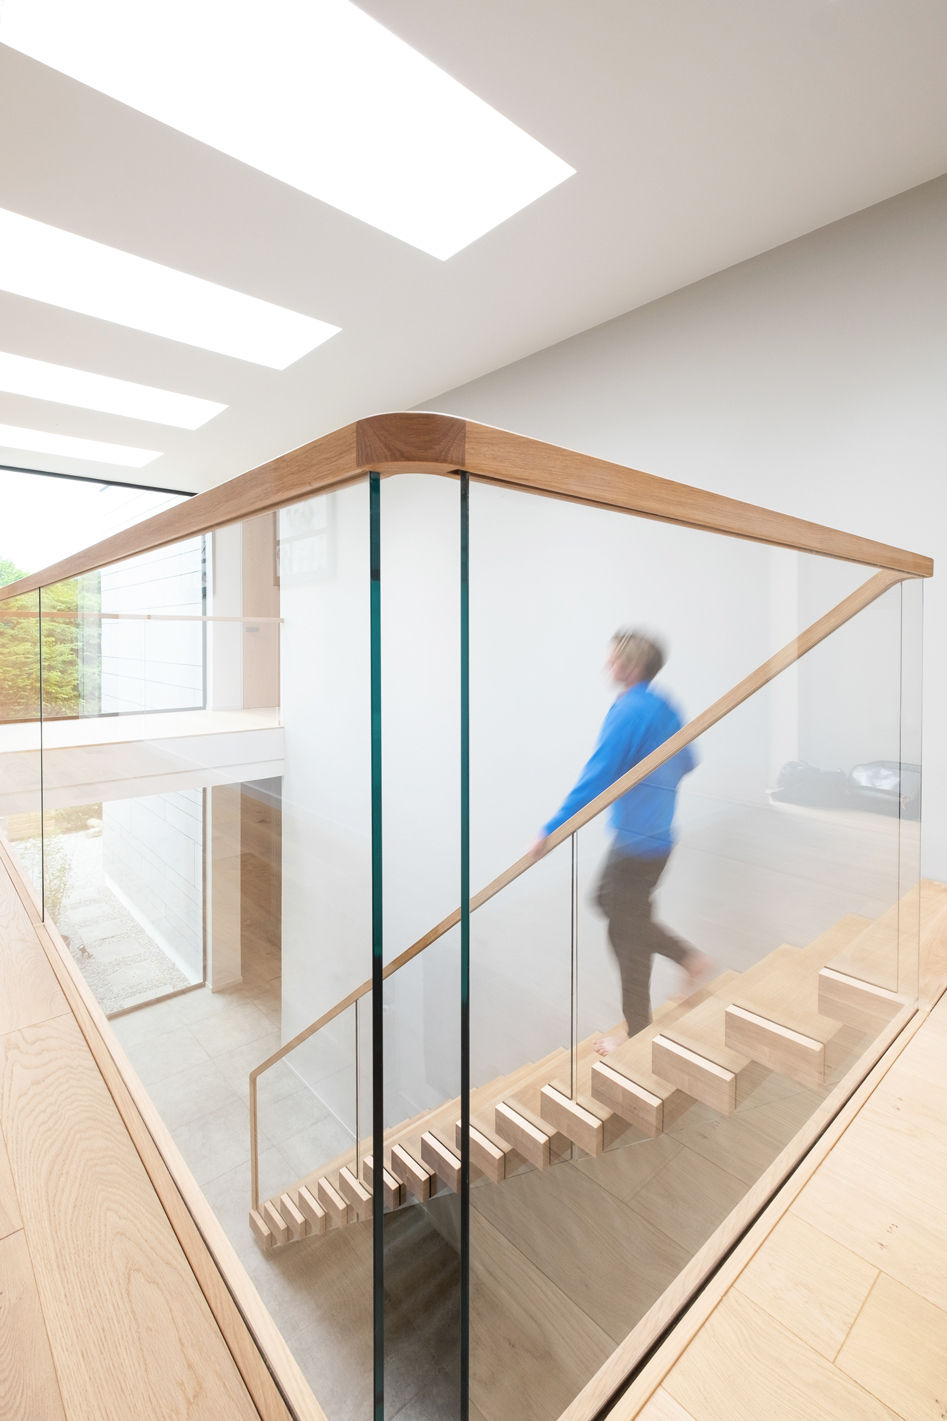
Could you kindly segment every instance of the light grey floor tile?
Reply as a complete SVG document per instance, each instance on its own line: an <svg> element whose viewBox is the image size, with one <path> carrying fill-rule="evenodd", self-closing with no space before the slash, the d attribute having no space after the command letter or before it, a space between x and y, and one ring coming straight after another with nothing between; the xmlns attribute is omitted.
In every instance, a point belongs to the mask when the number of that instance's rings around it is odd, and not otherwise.
<svg viewBox="0 0 947 1421"><path fill-rule="evenodd" d="M246 1112L246 1106L239 1095L219 1071L213 1061L207 1059L204 1063L177 1071L161 1079L149 1082L149 1092L165 1123L172 1131L177 1127L211 1113L227 1105L240 1105Z"/></svg>
<svg viewBox="0 0 947 1421"><path fill-rule="evenodd" d="M134 1043L128 1043L126 1048L141 1079L147 1085L160 1081L184 1069L196 1068L209 1063L209 1056L204 1048L186 1028L174 1027L160 1034L145 1037Z"/></svg>
<svg viewBox="0 0 947 1421"><path fill-rule="evenodd" d="M261 1048L259 1042L254 1041L215 1056L214 1063L233 1088L244 1100L248 1099L249 1089L248 1085L249 1073L264 1060L269 1052ZM258 1078L258 1098L260 1102L277 1100L298 1090L301 1084L300 1078L288 1063L284 1060L276 1063Z"/></svg>
<svg viewBox="0 0 947 1421"><path fill-rule="evenodd" d="M260 1059L280 1045L279 1031L262 1011L250 1002L235 1003L232 1011L190 1023L192 1030L210 1056L220 1056L240 1046L256 1042L261 1043Z"/></svg>
<svg viewBox="0 0 947 1421"><path fill-rule="evenodd" d="M202 1185L237 1167L249 1159L250 1145L248 1112L243 1102L235 1102L175 1128L174 1138L197 1181ZM269 1140L261 1140L261 1149L269 1147Z"/></svg>
<svg viewBox="0 0 947 1421"><path fill-rule="evenodd" d="M275 1142L292 1167L296 1180L314 1171L354 1146L354 1136L334 1117L330 1116L292 1136Z"/></svg>
<svg viewBox="0 0 947 1421"><path fill-rule="evenodd" d="M258 1108L260 1125L275 1144L298 1135L302 1131L317 1125L328 1118L330 1113L326 1105L301 1083L296 1090L277 1099L261 1100Z"/></svg>

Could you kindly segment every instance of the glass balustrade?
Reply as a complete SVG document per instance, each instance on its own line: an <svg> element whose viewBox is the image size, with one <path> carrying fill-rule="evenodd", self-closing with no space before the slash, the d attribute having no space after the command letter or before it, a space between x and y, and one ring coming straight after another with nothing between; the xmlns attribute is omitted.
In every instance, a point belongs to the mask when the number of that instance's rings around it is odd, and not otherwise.
<svg viewBox="0 0 947 1421"><path fill-rule="evenodd" d="M868 1068L917 1002L917 940L932 909L919 880L920 580L861 595L875 569L458 477L372 476L0 605L0 831L130 1059L331 1421L392 1416L538 1421L595 1416L605 1369L633 1331L645 1350L680 1306ZM642 785L561 834L559 827L648 753L656 758ZM580 778L615 700L629 696L623 727ZM649 693L639 685L650 640L668 653ZM666 755L665 739L696 720L680 745Z"/></svg>

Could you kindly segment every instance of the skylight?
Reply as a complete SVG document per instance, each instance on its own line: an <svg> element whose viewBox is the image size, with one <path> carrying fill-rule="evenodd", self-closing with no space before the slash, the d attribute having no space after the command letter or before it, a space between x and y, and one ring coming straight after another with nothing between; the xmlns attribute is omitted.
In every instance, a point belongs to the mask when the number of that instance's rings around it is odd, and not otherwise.
<svg viewBox="0 0 947 1421"><path fill-rule="evenodd" d="M338 327L0 208L0 289L87 315L272 368L283 369L339 331ZM5 12L0 9L0 37L5 38Z"/></svg>
<svg viewBox="0 0 947 1421"><path fill-rule="evenodd" d="M223 404L9 353L0 352L0 391L191 430L199 428L227 407Z"/></svg>
<svg viewBox="0 0 947 1421"><path fill-rule="evenodd" d="M574 169L348 0L143 0L3 0L0 37L6 45L434 256L445 260L568 178Z"/></svg>
<svg viewBox="0 0 947 1421"><path fill-rule="evenodd" d="M51 454L93 462L140 468L160 457L161 451L154 451L3 424L0 424L0 446L31 453Z"/></svg>

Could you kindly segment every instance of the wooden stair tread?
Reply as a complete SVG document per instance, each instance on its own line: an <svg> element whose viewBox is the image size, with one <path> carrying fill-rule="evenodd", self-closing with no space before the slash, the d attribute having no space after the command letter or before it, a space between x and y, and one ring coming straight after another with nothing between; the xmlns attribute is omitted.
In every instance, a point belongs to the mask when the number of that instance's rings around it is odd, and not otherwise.
<svg viewBox="0 0 947 1421"><path fill-rule="evenodd" d="M833 1039L841 1028L841 1023L820 1014L818 1010L818 978L814 964L797 948L786 946L775 949L768 957L769 971L746 986L741 982L736 985L732 995L732 1005L744 1009L777 1025L817 1041L824 1045Z"/></svg>
<svg viewBox="0 0 947 1421"><path fill-rule="evenodd" d="M549 1126L538 1113L520 1105L505 1101L499 1101L494 1108L494 1124L496 1132L516 1149L521 1156L536 1168L545 1170L552 1161L554 1151L553 1144L554 1138L558 1143L557 1153L561 1153L563 1146L568 1149L568 1143Z"/></svg>
<svg viewBox="0 0 947 1421"><path fill-rule="evenodd" d="M593 1109L572 1098L567 1090L549 1082L540 1090L540 1108L542 1117L547 1126L557 1130L591 1156L600 1154L605 1146L605 1117L600 1113L601 1107Z"/></svg>
<svg viewBox="0 0 947 1421"><path fill-rule="evenodd" d="M749 1059L727 1047L725 1041L726 1008L730 1004L724 997L712 996L673 1023L664 1024L663 1029L656 1034L657 1039L664 1037L720 1067L737 1074L747 1066Z"/></svg>
<svg viewBox="0 0 947 1421"><path fill-rule="evenodd" d="M580 1053L580 1065L577 1081L577 1094L584 1095L591 1092L591 1071L598 1060L604 1062L662 1100L667 1100L679 1093L676 1087L653 1072L651 1044L655 1036L661 1033L668 1024L678 1021L696 1006L710 997L726 991L739 974L727 971L683 1001L667 1001L650 1025L603 1058L594 1049L594 1041L588 1054Z"/></svg>
<svg viewBox="0 0 947 1421"><path fill-rule="evenodd" d="M392 1173L400 1180L420 1203L428 1199L433 1191L435 1174L420 1159L420 1152L416 1155L412 1154L401 1145L396 1145L391 1152L390 1165Z"/></svg>
<svg viewBox="0 0 947 1421"><path fill-rule="evenodd" d="M482 1128L470 1121L470 1159L472 1170L483 1175L494 1183L500 1183L517 1163L521 1162L512 1146L496 1135L495 1131ZM459 1154L462 1147L462 1121L456 1120L454 1135L454 1150Z"/></svg>

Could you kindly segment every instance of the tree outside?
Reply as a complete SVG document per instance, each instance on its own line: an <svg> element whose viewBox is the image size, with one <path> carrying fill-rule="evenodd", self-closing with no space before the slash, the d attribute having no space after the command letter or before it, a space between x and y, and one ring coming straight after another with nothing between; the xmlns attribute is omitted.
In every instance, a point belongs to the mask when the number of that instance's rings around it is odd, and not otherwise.
<svg viewBox="0 0 947 1421"><path fill-rule="evenodd" d="M42 712L45 719L56 719L98 713L101 673L98 611L100 602L97 576L71 580L0 603L0 722L40 719L40 626L42 643ZM26 575L10 559L0 558L0 586Z"/></svg>

